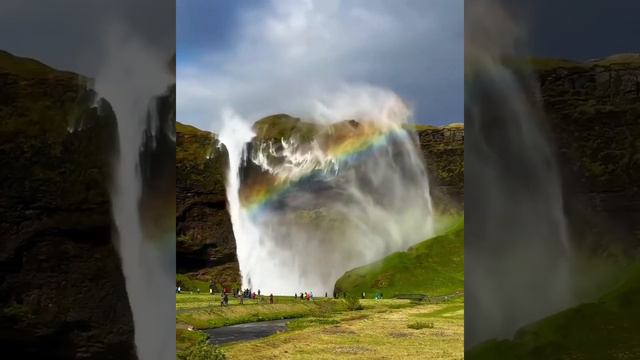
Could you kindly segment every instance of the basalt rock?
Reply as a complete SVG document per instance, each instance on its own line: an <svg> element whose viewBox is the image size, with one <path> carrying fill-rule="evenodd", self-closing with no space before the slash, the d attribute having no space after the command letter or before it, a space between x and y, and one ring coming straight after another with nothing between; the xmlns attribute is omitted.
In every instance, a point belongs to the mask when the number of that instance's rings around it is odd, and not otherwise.
<svg viewBox="0 0 640 360"><path fill-rule="evenodd" d="M421 149L423 153L429 176L431 195L435 210L440 213L460 212L464 210L464 126L460 124L453 124L442 127L418 127L417 132Z"/></svg>
<svg viewBox="0 0 640 360"><path fill-rule="evenodd" d="M214 134L178 123L176 127L176 170L177 174L176 187L176 229L177 241L176 250L177 272L202 281L213 282L219 286L232 287L241 282L232 225L226 203L225 180L228 164L228 156L226 150L218 141Z"/></svg>
<svg viewBox="0 0 640 360"><path fill-rule="evenodd" d="M583 63L548 61L533 62L541 88L541 98L561 164L566 200L566 209L575 238L579 239L579 243L600 252L610 251L614 247L640 252L640 55L626 54Z"/></svg>
<svg viewBox="0 0 640 360"><path fill-rule="evenodd" d="M22 355L26 358L70 359L79 358L124 359L135 358L133 323L118 255L111 240L112 224L108 184L116 140L115 118L108 102L95 99L98 95L89 89L89 80L76 74L54 70L34 60L16 57L0 51L0 190L0 311L0 347L4 354Z"/></svg>

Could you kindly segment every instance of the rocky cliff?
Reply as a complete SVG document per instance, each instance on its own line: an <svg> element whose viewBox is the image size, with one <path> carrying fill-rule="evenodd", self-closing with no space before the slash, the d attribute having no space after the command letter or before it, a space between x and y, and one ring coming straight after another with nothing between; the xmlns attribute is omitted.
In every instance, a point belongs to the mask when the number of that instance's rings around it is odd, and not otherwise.
<svg viewBox="0 0 640 360"><path fill-rule="evenodd" d="M432 200L435 208L440 213L459 212L464 210L464 126L460 124L453 124L448 126L440 127L417 126L417 133L420 145L428 170Z"/></svg>
<svg viewBox="0 0 640 360"><path fill-rule="evenodd" d="M178 123L176 127L176 227L177 243L176 250L177 272L202 281L214 282L218 285L230 287L241 282L236 254L235 240L229 214L226 206L225 177L227 169L228 157L225 148L221 147L214 134L199 130L191 126Z"/></svg>
<svg viewBox="0 0 640 360"><path fill-rule="evenodd" d="M176 186L177 260L178 273L186 274L189 278L231 286L240 282L239 269L235 251L235 243L230 218L226 208L226 198L224 186L227 161L227 154L214 135L187 125L178 124L176 160L177 178ZM461 211L463 207L464 129L461 124L442 127L432 127L422 126L417 128L417 137L429 170L432 196L437 210L442 212ZM247 149L251 151L259 141L267 141L295 135L304 141L309 139L320 130L318 126L284 114L279 114L262 119L255 124L256 137ZM242 169L242 178L252 178L249 173L258 170L250 165ZM338 126L352 126L346 122Z"/></svg>
<svg viewBox="0 0 640 360"><path fill-rule="evenodd" d="M87 88L88 80L72 73L57 71L34 60L16 57L0 51L0 190L0 318L0 346L4 354L25 354L29 358L37 354L51 359L91 358L126 359L135 357L132 319L118 256L111 241L112 223L107 180L116 141L114 116L108 103L96 100L96 94Z"/></svg>
<svg viewBox="0 0 640 360"><path fill-rule="evenodd" d="M640 55L627 54L581 63L565 61L535 60L534 65L541 88L541 97L560 159L567 203L566 207L575 237L583 244L597 251L607 251L611 244L640 251Z"/></svg>

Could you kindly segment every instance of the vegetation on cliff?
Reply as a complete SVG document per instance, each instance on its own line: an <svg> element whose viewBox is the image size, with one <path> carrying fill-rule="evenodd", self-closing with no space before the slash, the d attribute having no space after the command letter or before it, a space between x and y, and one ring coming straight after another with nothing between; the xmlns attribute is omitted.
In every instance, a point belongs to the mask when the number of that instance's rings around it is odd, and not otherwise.
<svg viewBox="0 0 640 360"><path fill-rule="evenodd" d="M232 287L240 283L240 277L230 216L226 207L225 179L228 163L228 156L225 149L219 142L214 134L197 129L193 126L176 123L176 200L177 272L182 275L177 278L177 282L186 289L199 289L208 291L208 284L214 283L219 287Z"/></svg>
<svg viewBox="0 0 640 360"><path fill-rule="evenodd" d="M518 331L513 340L492 340L481 344L466 353L465 357L472 360L497 359L607 359L631 359L640 358L640 329L637 325L640 318L640 309L637 305L640 301L640 268L636 267L629 271L622 283L615 289L594 302L586 303L556 314L525 327Z"/></svg>
<svg viewBox="0 0 640 360"><path fill-rule="evenodd" d="M387 297L392 297L399 294L425 294L430 296L447 295L462 291L464 287L464 219L460 218L454 225L443 234L427 240L413 246L404 252L396 252L376 262L349 271L336 281L335 290L340 293L359 294L363 292L370 294L381 292Z"/></svg>

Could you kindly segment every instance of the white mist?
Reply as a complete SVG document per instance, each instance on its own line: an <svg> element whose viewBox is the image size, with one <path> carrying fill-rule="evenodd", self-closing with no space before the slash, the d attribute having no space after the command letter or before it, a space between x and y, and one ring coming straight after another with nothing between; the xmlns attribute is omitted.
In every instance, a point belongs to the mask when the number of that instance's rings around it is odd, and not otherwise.
<svg viewBox="0 0 640 360"><path fill-rule="evenodd" d="M166 234L166 239L146 239L141 222L140 207L142 180L140 172L140 153L148 116L158 116L150 108L155 96L164 92L171 81L163 57L145 46L144 42L118 27L108 35L106 57L95 83L96 92L111 104L117 118L118 138L118 153L112 180L112 210L117 232L117 246L120 256L134 322L135 340L138 358L142 360L175 359L175 304L174 297L175 271L172 267L171 254L175 254L175 249L161 244L171 243L176 234Z"/></svg>
<svg viewBox="0 0 640 360"><path fill-rule="evenodd" d="M299 144L294 141L282 141L278 144L263 143L249 155L246 144L252 139L251 122L229 111L224 114L224 127L220 135L221 142L226 146L231 161L227 184L227 193L244 287L259 289L265 294L289 294L311 291L317 296L332 292L336 280L346 271L382 258L392 252L404 250L415 243L425 240L432 234L433 214L427 175L420 151L411 132L406 130L411 113L402 101L392 92L368 86L347 86L338 91L319 96L306 115L308 119L327 125L353 118L385 132L392 132L397 135L392 146L379 147L351 162L344 162L313 144ZM302 175L315 171L320 174L311 187L301 187L283 197L279 206L268 207L256 213L242 206L240 199L243 183L240 174L245 162L252 162L266 173L277 176L283 181L295 183ZM269 161L275 156L278 161Z"/></svg>

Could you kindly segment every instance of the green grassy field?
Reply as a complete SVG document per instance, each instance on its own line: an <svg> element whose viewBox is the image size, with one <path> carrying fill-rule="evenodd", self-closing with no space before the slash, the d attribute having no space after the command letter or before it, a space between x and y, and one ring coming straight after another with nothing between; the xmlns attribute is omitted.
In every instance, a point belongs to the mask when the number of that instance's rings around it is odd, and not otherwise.
<svg viewBox="0 0 640 360"><path fill-rule="evenodd" d="M363 310L350 311L344 299L319 299L312 301L296 300L292 297L275 297L275 304L267 304L256 301L247 301L242 306L234 298L227 307L219 307L219 296L200 294L178 294L176 298L178 314L176 336L178 352L182 352L206 341L207 336L197 329L208 328L255 321L294 318L288 325L289 331L258 340L225 345L221 348L227 355L227 359L261 358L266 359L287 359L390 358L412 358L439 354L438 359L461 359L463 349L463 298L444 304L428 304L395 299L375 300L371 299L359 300ZM431 345L426 347L420 344Z"/></svg>
<svg viewBox="0 0 640 360"><path fill-rule="evenodd" d="M616 359L640 359L640 297L640 267L634 267L624 279L621 285L601 298L597 301L583 304L559 313L525 327L518 332L513 340L491 340L479 345L465 354L466 358L472 360L499 359L581 359L585 360Z"/></svg>
<svg viewBox="0 0 640 360"><path fill-rule="evenodd" d="M200 295L186 295L195 301L189 303L181 300L177 300L177 322L179 327L186 327L190 326L196 329L216 328L218 327L250 322L304 317L323 312L335 312L345 310L346 306L344 301L323 300L305 301L282 298L276 298L273 305L267 301L263 302L247 300L244 305L240 305L236 299L230 300L230 306L220 306L219 296L212 302L197 297L211 297ZM180 299L181 295L176 298Z"/></svg>
<svg viewBox="0 0 640 360"><path fill-rule="evenodd" d="M365 292L369 294L380 292L386 297L392 297L397 294L416 293L421 293L429 295L447 295L463 291L464 287L464 219L460 217L455 220L443 234L430 239L416 245L404 252L399 252L392 254L377 262L348 271L336 283L336 289L339 293L358 294Z"/></svg>
<svg viewBox="0 0 640 360"><path fill-rule="evenodd" d="M254 341L227 345L222 347L228 359L413 359L463 359L463 315L462 304L418 305L408 303L403 306L396 307L394 302L400 300L389 300L372 305L376 300L364 300L365 309L360 311L350 311L328 314L323 317L313 317L296 320L289 324L289 331Z"/></svg>

